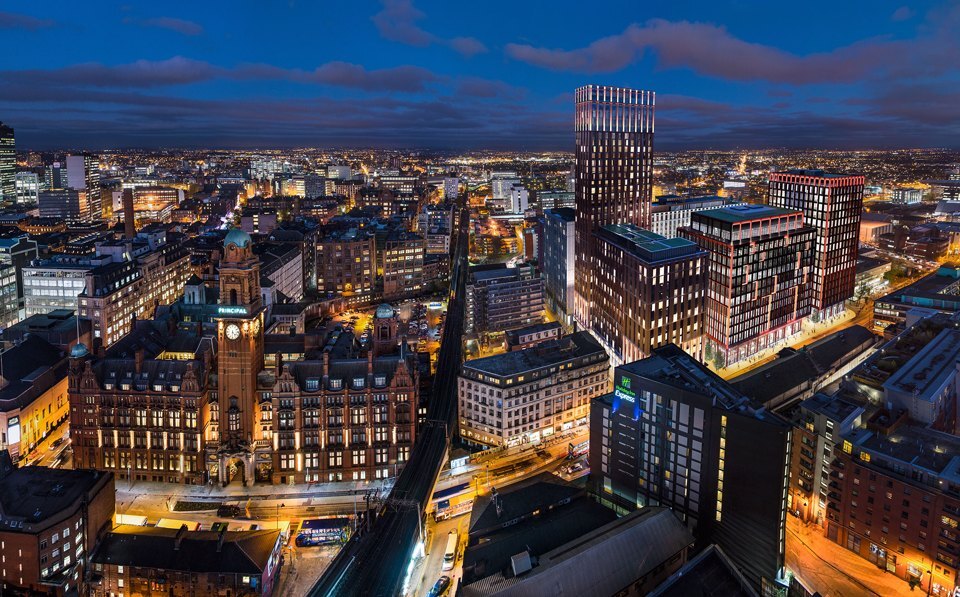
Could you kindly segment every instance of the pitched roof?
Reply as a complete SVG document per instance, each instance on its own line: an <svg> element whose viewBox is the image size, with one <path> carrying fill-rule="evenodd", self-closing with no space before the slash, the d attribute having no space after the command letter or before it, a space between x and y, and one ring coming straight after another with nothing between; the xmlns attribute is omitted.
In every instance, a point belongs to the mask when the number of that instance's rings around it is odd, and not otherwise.
<svg viewBox="0 0 960 597"><path fill-rule="evenodd" d="M267 566L279 539L280 530L224 531L222 544L218 549L220 533L213 531L185 531L177 547L177 536L181 531L177 529L121 525L105 535L92 558L95 563L200 573L213 572L248 574L254 575L263 573Z"/></svg>

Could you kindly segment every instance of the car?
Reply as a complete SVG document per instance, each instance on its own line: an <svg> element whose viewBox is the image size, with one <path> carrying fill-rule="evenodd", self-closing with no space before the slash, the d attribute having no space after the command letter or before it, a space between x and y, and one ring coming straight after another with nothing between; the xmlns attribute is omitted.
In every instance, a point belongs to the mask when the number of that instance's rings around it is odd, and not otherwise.
<svg viewBox="0 0 960 597"><path fill-rule="evenodd" d="M438 597L445 594L449 589L451 584L451 580L449 576L444 575L439 578L429 592L427 597Z"/></svg>
<svg viewBox="0 0 960 597"><path fill-rule="evenodd" d="M578 462L569 466L566 471L569 476L584 469L584 466L582 462Z"/></svg>
<svg viewBox="0 0 960 597"><path fill-rule="evenodd" d="M64 443L64 439L65 438L61 437L56 440L52 442L49 448L51 451L54 450L60 446Z"/></svg>

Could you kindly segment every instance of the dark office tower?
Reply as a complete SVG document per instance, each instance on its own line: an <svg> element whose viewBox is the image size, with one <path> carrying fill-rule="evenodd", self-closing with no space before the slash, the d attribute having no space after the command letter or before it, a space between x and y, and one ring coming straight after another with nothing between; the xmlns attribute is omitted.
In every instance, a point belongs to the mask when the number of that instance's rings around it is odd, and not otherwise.
<svg viewBox="0 0 960 597"><path fill-rule="evenodd" d="M859 232L863 201L865 177L860 175L833 174L818 170L797 169L771 173L769 179L769 203L773 206L803 211L805 223L815 227L818 232L814 253L814 265L812 271L812 306L821 317L830 317L843 311L844 301L854 295Z"/></svg>
<svg viewBox="0 0 960 597"><path fill-rule="evenodd" d="M655 349L650 357L615 368L613 393L593 399L590 410L590 486L603 503L624 512L647 506L669 507L688 526L702 548L716 542L755 586L771 590L783 576L786 515L792 445L792 425L740 393L674 344Z"/></svg>
<svg viewBox="0 0 960 597"><path fill-rule="evenodd" d="M15 179L16 175L16 165L15 146L14 129L0 122L0 200L13 203L16 199Z"/></svg>
<svg viewBox="0 0 960 597"><path fill-rule="evenodd" d="M632 224L649 229L652 197L652 151L654 128L654 106L655 96L654 92L604 86L589 85L576 90L575 99L576 168L575 281L574 314L580 325L588 329L590 319L591 289L594 282L591 259L594 251L594 233L603 226L614 224Z"/></svg>
<svg viewBox="0 0 960 597"><path fill-rule="evenodd" d="M68 187L79 191L86 191L87 199L92 217L95 222L102 219L102 206L100 182L100 166L97 158L87 154L81 155L70 155L66 157L67 180Z"/></svg>

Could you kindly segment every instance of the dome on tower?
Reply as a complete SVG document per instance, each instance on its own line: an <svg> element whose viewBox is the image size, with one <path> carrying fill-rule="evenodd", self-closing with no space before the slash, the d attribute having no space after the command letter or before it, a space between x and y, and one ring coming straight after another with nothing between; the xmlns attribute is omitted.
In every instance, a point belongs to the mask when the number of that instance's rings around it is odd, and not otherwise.
<svg viewBox="0 0 960 597"><path fill-rule="evenodd" d="M233 244L240 248L244 248L249 247L252 243L251 237L245 232L236 228L231 228L224 239L224 246L226 247Z"/></svg>
<svg viewBox="0 0 960 597"><path fill-rule="evenodd" d="M386 319L394 317L395 311L393 307L389 304L384 303L377 307L375 314L375 318L380 319Z"/></svg>
<svg viewBox="0 0 960 597"><path fill-rule="evenodd" d="M88 356L89 352L86 346L82 343L78 343L72 347L70 351L70 358L82 358Z"/></svg>

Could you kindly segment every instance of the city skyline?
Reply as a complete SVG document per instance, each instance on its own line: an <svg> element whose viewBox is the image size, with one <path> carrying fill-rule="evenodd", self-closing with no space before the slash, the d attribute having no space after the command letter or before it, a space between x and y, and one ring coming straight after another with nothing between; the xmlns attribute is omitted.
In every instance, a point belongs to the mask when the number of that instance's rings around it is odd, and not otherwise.
<svg viewBox="0 0 960 597"><path fill-rule="evenodd" d="M587 84L613 85L657 91L658 149L713 148L812 147L853 149L956 146L954 65L960 57L960 45L950 34L960 20L960 6L935 1L912 8L894 1L858 7L812 3L804 12L750 5L676 7L612 2L587 13L572 3L549 7L494 4L481 14L428 1L391 0L337 8L294 4L270 7L206 5L177 10L157 7L52 4L41 9L17 2L0 13L0 114L16 131L21 149L133 147L416 147L452 150L572 150L573 88ZM808 35L783 35L785 26Z"/></svg>

